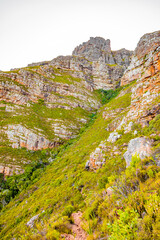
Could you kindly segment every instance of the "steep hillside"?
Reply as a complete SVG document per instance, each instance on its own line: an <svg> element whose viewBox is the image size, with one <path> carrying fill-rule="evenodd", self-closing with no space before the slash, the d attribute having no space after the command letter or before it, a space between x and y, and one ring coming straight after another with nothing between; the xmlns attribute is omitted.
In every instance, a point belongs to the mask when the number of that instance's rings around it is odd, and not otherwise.
<svg viewBox="0 0 160 240"><path fill-rule="evenodd" d="M71 76L69 71L60 69L56 69L51 66L38 66L34 67L26 67L28 68L14 70L6 73L0 72L0 97L1 101L0 105L1 125L1 132L0 163L1 167L0 172L8 175L14 171L18 172L22 170L25 164L39 157L38 153L33 154L32 151L40 150L48 148L53 148L69 139L76 137L80 129L89 121L91 112L95 111L101 104L99 97L83 79L76 78ZM26 153L24 148L28 149Z"/></svg>
<svg viewBox="0 0 160 240"><path fill-rule="evenodd" d="M97 87L93 76L92 81L84 80L84 75L77 82L72 73L68 78L73 80L75 85L81 81L80 88L87 100L77 108L71 105L76 102L77 98L69 104L69 109L59 109L60 121L64 110L69 114L64 116L65 122L72 123L71 130L74 122L78 127L81 121L76 119L89 119L89 113L99 107L97 114L93 116L88 124L79 133L75 139L60 147L56 146L49 150L37 151L37 144L32 150L27 152L32 157L39 159L39 165L30 165L23 174L10 177L5 181L1 179L1 213L0 217L1 239L85 239L89 240L98 239L156 240L160 239L160 108L160 31L144 35L140 40L134 52L129 66L121 79L121 87L113 91L92 91ZM35 114L39 120L35 126L40 129L45 130L41 134L45 135L47 140L42 143L47 144L49 140L54 139L48 125L46 130L40 125L43 119L54 117L54 111L48 116L48 111L53 109L48 106L52 103L47 99L52 99L55 93L51 93L45 98L42 91L38 94L29 90L27 96L26 105L10 105L10 94L15 92L8 91L8 96L5 100L5 109L2 105L3 116L2 129L13 137L9 130L18 132L14 126L33 127L31 117L27 118L22 121L18 114L28 110L31 115ZM99 38L83 44L74 50L73 54L91 61L90 57L95 58L92 65L96 64L97 57L105 51L105 57L114 53L110 51L109 41L104 41ZM62 66L60 70L55 68L56 59L38 66L31 66L26 68L36 72L46 69L54 68L61 75L67 72L71 73L71 68ZM11 120L4 114L8 105L14 110L8 113L13 114ZM41 164L49 158L53 159L46 168ZM92 48L95 41L100 45L94 54ZM26 152L24 148L16 149L17 159L20 151ZM105 105L100 107L100 96L104 99ZM25 134L24 128L21 127L21 134ZM58 69L62 62L57 64ZM78 75L78 70L73 73ZM3 73L3 75L14 73ZM22 107L20 109L14 106ZM10 199L15 196L14 200Z"/></svg>
<svg viewBox="0 0 160 240"><path fill-rule="evenodd" d="M130 58L132 52L124 49L114 52L111 51L110 44L110 40L106 40L102 38L96 37L81 45L74 50L72 56L60 57L47 62L37 63L28 65L28 67L20 69L14 69L8 72L0 72L0 105L1 127L0 140L1 138L0 157L0 172L6 176L23 172L26 164L41 157L41 152L31 152L48 148L54 148L72 138L76 137L79 131L90 119L91 113L95 112L101 105L100 95L94 89L111 89L120 85L120 78L130 62Z"/></svg>

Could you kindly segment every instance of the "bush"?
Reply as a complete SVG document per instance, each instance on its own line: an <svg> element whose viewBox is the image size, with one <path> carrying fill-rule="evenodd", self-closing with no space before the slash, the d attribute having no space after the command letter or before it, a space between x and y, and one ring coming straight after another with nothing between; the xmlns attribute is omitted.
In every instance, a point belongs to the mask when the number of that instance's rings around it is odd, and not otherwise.
<svg viewBox="0 0 160 240"><path fill-rule="evenodd" d="M46 236L48 240L56 240L60 239L60 233L54 229L50 229L47 233Z"/></svg>
<svg viewBox="0 0 160 240"><path fill-rule="evenodd" d="M66 206L62 214L63 216L67 216L70 217L74 210L74 207L71 205L67 205L69 206Z"/></svg>
<svg viewBox="0 0 160 240"><path fill-rule="evenodd" d="M104 176L98 180L98 185L100 189L106 188L105 187L108 182L108 177Z"/></svg>
<svg viewBox="0 0 160 240"><path fill-rule="evenodd" d="M118 96L119 93L122 88L119 88L115 90L111 89L112 90L105 90L101 89L97 90L98 93L101 99L102 104L105 104L109 102L109 101L117 96Z"/></svg>
<svg viewBox="0 0 160 240"><path fill-rule="evenodd" d="M155 194L151 194L153 195L150 195L144 206L145 208L145 214L142 222L141 223L141 227L139 232L138 233L138 239L144 240L146 239L150 240L154 239L156 240L160 239L160 197Z"/></svg>
<svg viewBox="0 0 160 240"><path fill-rule="evenodd" d="M38 99L38 104L43 105L44 105L44 99Z"/></svg>
<svg viewBox="0 0 160 240"><path fill-rule="evenodd" d="M95 200L97 201L93 202L91 206L86 209L84 216L86 220L92 219L92 220L98 216L98 212L97 214L99 205L101 202L101 200Z"/></svg>
<svg viewBox="0 0 160 240"><path fill-rule="evenodd" d="M9 177L8 176L6 180L1 179L0 199L0 209L1 209L7 204L20 192L24 189L25 189L32 184L37 181L41 176L47 163L44 159L44 163L43 161L35 161L30 164L29 163L25 169L25 171L23 174L15 175Z"/></svg>
<svg viewBox="0 0 160 240"><path fill-rule="evenodd" d="M124 240L128 240L137 239L138 222L138 218L139 216L137 212L132 209L127 208L125 211L119 210L117 211L119 216L119 220L118 218L113 224L108 224L108 228L110 235L108 239L111 240L115 240L119 239Z"/></svg>

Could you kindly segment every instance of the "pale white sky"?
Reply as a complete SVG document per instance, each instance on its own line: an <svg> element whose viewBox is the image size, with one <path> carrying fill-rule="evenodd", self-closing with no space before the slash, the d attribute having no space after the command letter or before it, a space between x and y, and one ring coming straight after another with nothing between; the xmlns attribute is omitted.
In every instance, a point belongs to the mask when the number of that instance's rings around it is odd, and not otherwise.
<svg viewBox="0 0 160 240"><path fill-rule="evenodd" d="M91 36L93 37L100 36L106 39L110 38L112 50L117 50L121 48L125 48L130 50L134 50L141 36L146 33L160 30L160 0L0 0L0 70L8 70L11 68L21 67L25 66L29 63L46 60L50 60L60 55L70 55L75 47L83 42L87 41Z"/></svg>

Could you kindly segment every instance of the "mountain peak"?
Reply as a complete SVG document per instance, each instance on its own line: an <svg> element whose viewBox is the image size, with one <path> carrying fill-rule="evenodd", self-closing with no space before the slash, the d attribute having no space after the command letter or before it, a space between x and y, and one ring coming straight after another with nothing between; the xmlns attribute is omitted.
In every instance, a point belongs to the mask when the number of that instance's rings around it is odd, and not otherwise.
<svg viewBox="0 0 160 240"><path fill-rule="evenodd" d="M102 56L103 52L111 52L110 41L109 39L105 40L104 38L100 37L90 37L90 40L81 44L75 48L72 54L77 56L81 56L86 58L90 60L97 60Z"/></svg>

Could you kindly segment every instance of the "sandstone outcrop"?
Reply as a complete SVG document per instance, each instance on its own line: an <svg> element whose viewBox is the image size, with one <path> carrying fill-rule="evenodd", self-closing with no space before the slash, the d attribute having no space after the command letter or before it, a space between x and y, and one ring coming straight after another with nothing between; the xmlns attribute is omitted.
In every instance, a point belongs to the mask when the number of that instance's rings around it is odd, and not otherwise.
<svg viewBox="0 0 160 240"><path fill-rule="evenodd" d="M124 155L124 157L126 161L126 167L129 167L132 159L132 156L136 155L141 159L145 159L143 158L148 157L150 156L152 152L151 150L152 142L151 140L144 137L137 137L139 138L132 139L129 143L128 148Z"/></svg>
<svg viewBox="0 0 160 240"><path fill-rule="evenodd" d="M35 221L39 218L39 214L38 214L34 216L27 222L27 224L26 225L31 228L35 227L34 226Z"/></svg>
<svg viewBox="0 0 160 240"><path fill-rule="evenodd" d="M68 126L64 125L63 122L64 121L59 121L55 120L53 124L52 122L52 126L54 130L55 136L56 136L63 139L68 139L66 140L74 138L77 136L75 132L77 130L77 126L72 124L68 124Z"/></svg>
<svg viewBox="0 0 160 240"><path fill-rule="evenodd" d="M108 141L101 141L101 142L98 146L90 155L89 159L86 163L85 168L87 170L96 170L100 168L105 164L107 164L107 160L111 160L109 159L114 158L121 154L121 151L116 145L112 144ZM127 146L125 144L125 146L123 148Z"/></svg>
<svg viewBox="0 0 160 240"><path fill-rule="evenodd" d="M38 150L47 148L51 148L56 144L52 142L51 142L44 137L40 132L40 130L38 134L35 134L34 132L19 124L15 125L8 125L6 130L5 131L6 135L7 133L8 138L12 144L12 148L15 148L24 147L30 150Z"/></svg>
<svg viewBox="0 0 160 240"><path fill-rule="evenodd" d="M113 143L122 136L120 135L122 134L117 134L119 133L115 131L111 133L110 134L107 140L107 141Z"/></svg>
<svg viewBox="0 0 160 240"><path fill-rule="evenodd" d="M87 169L91 169L95 170L101 167L102 167L102 166L105 162L106 161L105 158L105 153L107 149L106 144L105 142L101 142L97 148L96 147L95 151L90 154L90 158L89 161L87 161L85 168Z"/></svg>
<svg viewBox="0 0 160 240"><path fill-rule="evenodd" d="M4 176L4 177L13 175L14 174L19 174L24 172L23 168L22 170L21 167L17 166L15 166L11 165L13 166L8 166L0 165L0 174L3 174Z"/></svg>
<svg viewBox="0 0 160 240"><path fill-rule="evenodd" d="M50 64L57 67L69 69L73 70L74 76L80 77L85 79L94 89L104 89L106 90L115 88L119 86L120 80L125 70L129 66L132 52L125 49L123 49L116 51L111 51L110 42L109 38L106 40L100 37L94 37L96 38L91 37L89 41L83 43L75 48L71 56L60 56L52 60Z"/></svg>
<svg viewBox="0 0 160 240"><path fill-rule="evenodd" d="M111 157L116 156L118 154L119 154L118 148L113 145L114 146L112 146L105 141L101 141L101 142L95 150L91 153L88 161L86 162L85 169L90 170L96 170L102 167L106 162L107 157L108 153L109 153Z"/></svg>
<svg viewBox="0 0 160 240"><path fill-rule="evenodd" d="M65 108L67 104L71 108L81 107L88 110L94 109L99 107L99 103L92 94L89 87L87 90L86 81L78 79L74 79L70 76L68 72L60 74L55 73L53 67L46 65L48 66L41 66L33 69L29 68L21 69L15 72L7 73L0 73L0 99L5 101L23 105L31 101L36 103L39 99L43 99L48 106L55 108L55 104Z"/></svg>
<svg viewBox="0 0 160 240"><path fill-rule="evenodd" d="M121 127L122 123L126 125L129 120L133 120L139 122L143 127L147 125L149 121L153 119L159 112L159 105L154 104L160 95L160 31L153 33L144 35L140 40L134 52L130 65L124 74L121 80L121 86L125 85L135 80L136 80L136 84L133 88L132 86L131 105L127 114L120 125Z"/></svg>

